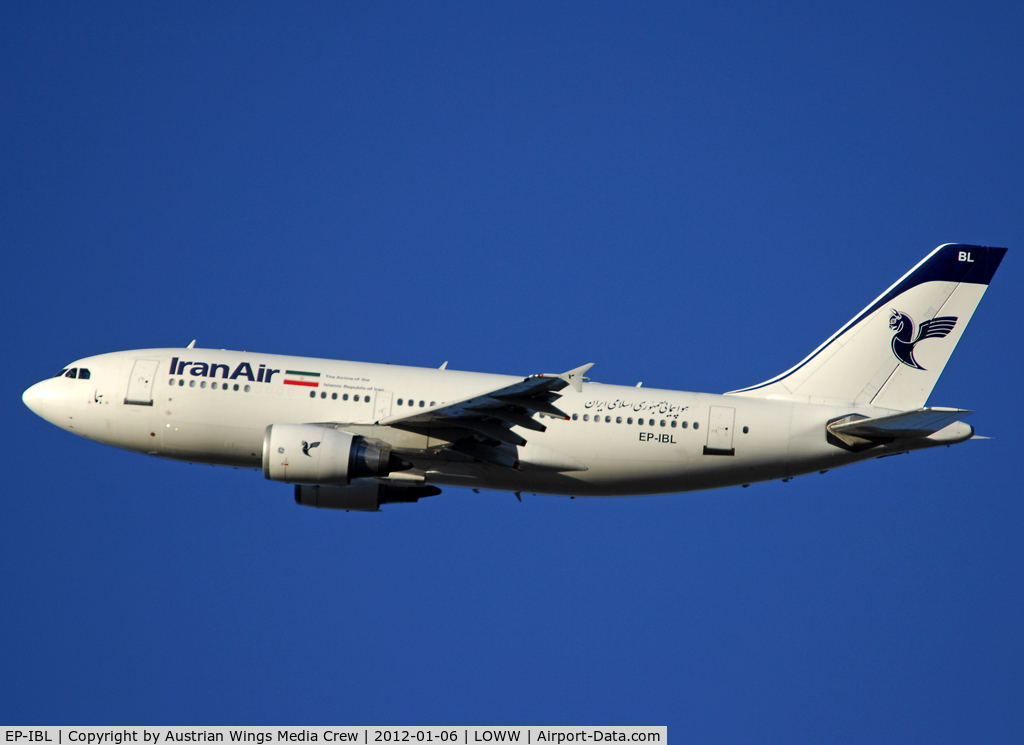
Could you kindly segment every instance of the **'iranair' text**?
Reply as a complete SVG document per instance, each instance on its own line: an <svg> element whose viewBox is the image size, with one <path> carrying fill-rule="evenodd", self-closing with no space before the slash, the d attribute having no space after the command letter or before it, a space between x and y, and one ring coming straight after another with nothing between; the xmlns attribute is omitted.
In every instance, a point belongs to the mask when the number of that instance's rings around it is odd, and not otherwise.
<svg viewBox="0 0 1024 745"><path fill-rule="evenodd" d="M187 368L190 376L216 378L219 372L221 378L234 380L240 378L245 378L252 382L270 383L273 375L282 372L278 369L268 369L264 364L260 364L255 374L249 362L239 363L233 372L229 372L229 366L225 364L209 363L198 361L179 361L178 357L173 357L170 364L170 374L177 375L184 375Z"/></svg>

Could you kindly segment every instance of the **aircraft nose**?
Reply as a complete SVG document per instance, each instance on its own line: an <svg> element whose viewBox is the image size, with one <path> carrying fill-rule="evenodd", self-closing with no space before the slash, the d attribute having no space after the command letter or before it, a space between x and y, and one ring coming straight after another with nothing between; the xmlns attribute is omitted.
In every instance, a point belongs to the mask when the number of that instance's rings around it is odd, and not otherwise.
<svg viewBox="0 0 1024 745"><path fill-rule="evenodd" d="M48 381L42 381L32 386L25 391L22 396L23 403L35 414L49 421L55 395L54 391L50 390L47 385Z"/></svg>

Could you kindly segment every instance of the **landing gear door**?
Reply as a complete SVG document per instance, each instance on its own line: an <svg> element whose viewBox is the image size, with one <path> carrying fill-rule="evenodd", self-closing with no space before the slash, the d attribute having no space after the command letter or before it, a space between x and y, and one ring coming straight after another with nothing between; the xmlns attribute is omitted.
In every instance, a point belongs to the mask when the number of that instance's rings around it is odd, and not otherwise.
<svg viewBox="0 0 1024 745"><path fill-rule="evenodd" d="M374 421L378 422L391 415L392 401L392 393L388 391L378 391L375 398Z"/></svg>
<svg viewBox="0 0 1024 745"><path fill-rule="evenodd" d="M137 359L134 364L128 383L127 395L124 400L125 404L132 405L153 406L152 391L159 360Z"/></svg>
<svg viewBox="0 0 1024 745"><path fill-rule="evenodd" d="M711 406L709 420L707 443L703 451L705 455L734 455L733 436L735 409L730 407Z"/></svg>

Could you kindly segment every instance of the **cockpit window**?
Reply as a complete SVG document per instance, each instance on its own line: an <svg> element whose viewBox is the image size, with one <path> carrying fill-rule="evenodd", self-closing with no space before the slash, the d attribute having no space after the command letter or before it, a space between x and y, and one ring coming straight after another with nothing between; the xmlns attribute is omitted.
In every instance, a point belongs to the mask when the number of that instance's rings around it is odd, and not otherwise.
<svg viewBox="0 0 1024 745"><path fill-rule="evenodd" d="M62 377L67 372L67 368L63 369L53 376L54 378L58 377Z"/></svg>
<svg viewBox="0 0 1024 745"><path fill-rule="evenodd" d="M71 368L65 375L65 377L72 378L76 378L77 376L77 368Z"/></svg>
<svg viewBox="0 0 1024 745"><path fill-rule="evenodd" d="M90 371L86 368L79 368L78 379L90 379Z"/></svg>

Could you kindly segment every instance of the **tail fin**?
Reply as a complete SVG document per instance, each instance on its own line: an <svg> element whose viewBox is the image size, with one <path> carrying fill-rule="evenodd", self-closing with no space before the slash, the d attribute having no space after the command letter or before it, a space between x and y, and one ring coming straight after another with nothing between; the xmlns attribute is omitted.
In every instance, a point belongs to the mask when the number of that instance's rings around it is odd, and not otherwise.
<svg viewBox="0 0 1024 745"><path fill-rule="evenodd" d="M763 398L777 398L825 403L842 402L902 410L923 407L1007 249L954 244L941 245L795 367L757 386L729 392L733 395Z"/></svg>

